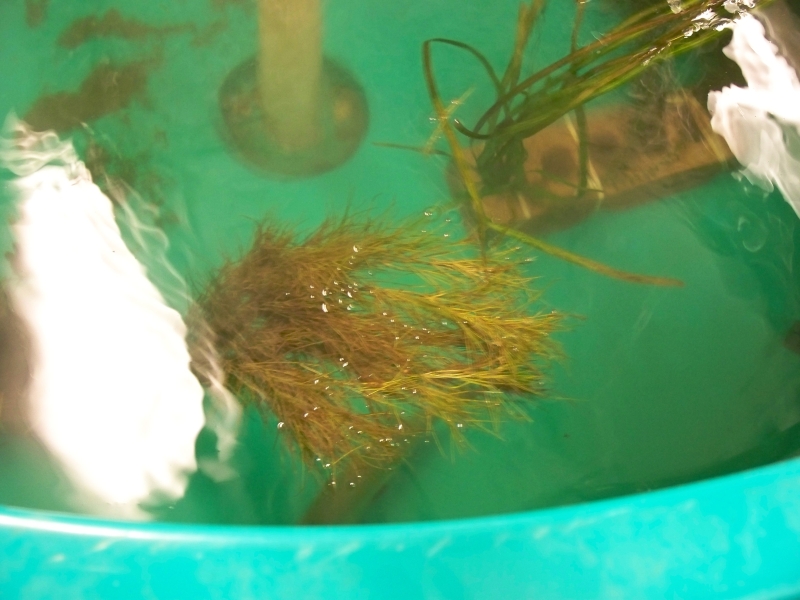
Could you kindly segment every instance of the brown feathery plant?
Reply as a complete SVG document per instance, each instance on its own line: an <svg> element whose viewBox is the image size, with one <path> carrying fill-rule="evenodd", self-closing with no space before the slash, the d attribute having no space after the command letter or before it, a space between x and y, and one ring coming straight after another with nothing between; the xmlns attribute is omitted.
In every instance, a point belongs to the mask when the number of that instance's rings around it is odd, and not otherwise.
<svg viewBox="0 0 800 600"><path fill-rule="evenodd" d="M278 418L280 429L289 433L306 463L336 469L345 458L349 467L390 465L403 451L410 437L430 432L435 420L444 421L459 441L465 426L491 427L502 414L525 416L520 401L543 394L543 367L559 352L550 334L559 326L560 316L552 312L531 312L537 298L510 249L481 256L469 243L449 241L441 232L425 232L414 223L399 227L373 220L361 222L345 217L326 223L306 239L298 242L290 231L265 224L257 230L252 248L239 260L225 264L197 302L201 313L213 333L229 389L242 401Z"/></svg>

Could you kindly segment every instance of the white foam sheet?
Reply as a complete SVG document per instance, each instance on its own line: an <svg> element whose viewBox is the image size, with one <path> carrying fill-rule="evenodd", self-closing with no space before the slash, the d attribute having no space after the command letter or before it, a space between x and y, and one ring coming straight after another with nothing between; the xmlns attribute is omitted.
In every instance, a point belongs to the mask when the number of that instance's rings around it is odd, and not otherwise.
<svg viewBox="0 0 800 600"><path fill-rule="evenodd" d="M780 54L777 47L766 38L763 25L752 15L744 15L734 20L732 41L724 50L725 54L739 65L748 85L744 88L732 85L709 94L708 106L712 116L711 124L714 131L724 137L736 158L743 167L742 173L752 183L768 191L776 186L800 217L800 83L796 72Z"/></svg>

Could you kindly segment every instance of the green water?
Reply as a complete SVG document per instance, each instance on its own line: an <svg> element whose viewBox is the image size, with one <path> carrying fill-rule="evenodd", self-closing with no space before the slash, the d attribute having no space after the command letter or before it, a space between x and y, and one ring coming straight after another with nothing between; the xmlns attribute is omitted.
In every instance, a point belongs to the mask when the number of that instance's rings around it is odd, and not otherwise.
<svg viewBox="0 0 800 600"><path fill-rule="evenodd" d="M358 519L377 522L462 517L532 509L653 489L781 460L800 448L800 357L783 346L786 332L800 317L800 222L778 194L764 195L723 174L702 187L625 212L601 213L568 230L548 236L549 242L626 270L676 277L686 282L684 289L649 288L611 280L534 252L530 272L545 291L541 306L576 315L561 337L567 359L555 369L551 396L531 406L532 422L504 423L497 436L468 431L469 451L442 452L434 443L419 443ZM26 25L24 1L0 3L0 116L14 110L22 117L41 94L74 89L100 62L148 61L146 87L125 109L89 123L93 137L138 166L141 192L162 208L162 226L170 238L169 259L196 289L226 256L237 256L247 246L255 223L267 217L308 231L346 207L389 208L400 217L448 203L444 159L379 147L374 142L423 145L434 129L420 65L420 43L429 37L450 37L476 44L499 67L511 49L517 6L516 0L332 1L326 5L326 53L353 71L365 88L370 109L370 130L358 155L334 172L301 181L283 182L263 178L238 162L221 140L216 92L229 71L255 51L254 7L248 2L180 1L53 3L39 26ZM185 499L158 512L169 520L253 523L296 523L321 487L283 448L277 427L248 414L234 464L240 477L218 484L202 473L193 476ZM0 503L63 509L70 485L34 444L0 437ZM200 33L218 31L207 45L193 45L192 33L150 34L134 41L100 37L71 50L56 46L57 37L76 19L112 8L153 26L194 23ZM488 98L479 69L462 55L442 53L440 75L445 95L452 98L477 85L461 116L468 122ZM553 1L534 49L535 64L549 64L567 50L571 3ZM599 10L586 29L586 38L606 24ZM214 440L205 435L197 442L200 455L209 452ZM438 210L458 230L459 213Z"/></svg>

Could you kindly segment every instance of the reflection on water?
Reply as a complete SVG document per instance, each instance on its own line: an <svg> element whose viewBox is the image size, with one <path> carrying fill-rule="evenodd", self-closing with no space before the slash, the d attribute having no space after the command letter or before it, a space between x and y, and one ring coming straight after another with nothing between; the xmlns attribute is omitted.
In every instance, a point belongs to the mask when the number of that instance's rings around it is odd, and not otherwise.
<svg viewBox="0 0 800 600"><path fill-rule="evenodd" d="M190 371L185 327L178 312L168 306L124 241L108 198L100 192L69 143L59 141L53 133L36 134L9 118L5 139L0 140L0 157L15 176L8 187L15 202L16 217L11 225L15 243L7 285L10 308L19 318L15 328L24 330L28 383L22 402L32 434L48 448L79 486L94 498L84 502L95 510L129 518L143 516L137 505L156 492L172 498L182 497L188 472L195 470L194 441L203 424L202 387ZM6 353L20 352L19 347L7 347Z"/></svg>
<svg viewBox="0 0 800 600"><path fill-rule="evenodd" d="M455 450L446 427L412 445L405 460L354 490L370 489L349 519L371 521L430 519L523 510L646 490L760 465L794 455L800 444L800 372L796 329L800 319L799 222L779 192L766 193L725 173L708 132L697 129L704 102L682 93L681 77L698 66L690 58L587 106L588 130L593 133L588 181L641 194L617 210L597 210L599 185L565 208L558 198L581 182L581 159L568 123L556 124L555 141L572 140L566 152L535 155L550 177L539 205L526 198L496 205L516 224L536 221L549 243L629 272L680 279L683 288L637 285L608 278L527 248L525 272L543 292L539 307L570 315L569 326L558 334L566 358L555 366L548 398L527 407L531 421L505 421L496 432L464 431L470 448ZM444 36L470 42L499 70L508 62L518 1L495 2L491 11L450 1L382 3L345 0L326 6L326 53L357 75L369 101L370 129L360 151L344 166L318 177L282 182L267 179L238 162L222 141L217 91L233 68L255 52L253 3L194 0L178 6L154 1L128 7L109 1L80 5L36 3L39 16L28 27L25 2L3 3L0 77L16 84L0 90L0 114L11 111L69 134L103 190L128 185L159 206L159 224L170 240L167 258L198 293L227 257L240 257L263 218L307 234L332 214L370 209L401 217L420 217L433 205L459 238L463 214L453 207L448 157L386 147L385 142L423 149L435 128L418 52L424 39ZM166 520L260 523L298 523L324 486L288 447L278 419L247 409L231 466L239 476L215 476L212 468L193 475L184 498L153 510ZM58 470L33 441L2 433L0 502L65 509L68 494ZM463 123L474 123L494 97L481 66L454 52L436 63L440 86L447 101L475 88L455 113ZM551 2L528 54L529 68L542 67L568 53L573 2ZM602 128L640 133L639 142L677 168L660 176L634 156L614 163ZM204 429L197 442L197 462L216 458L216 434ZM586 14L585 41L618 18L598 12ZM22 484L22 472L35 471L41 483L35 490ZM692 147L703 157L683 164ZM688 177L689 184L676 185L675 172ZM615 142L623 155L636 145Z"/></svg>

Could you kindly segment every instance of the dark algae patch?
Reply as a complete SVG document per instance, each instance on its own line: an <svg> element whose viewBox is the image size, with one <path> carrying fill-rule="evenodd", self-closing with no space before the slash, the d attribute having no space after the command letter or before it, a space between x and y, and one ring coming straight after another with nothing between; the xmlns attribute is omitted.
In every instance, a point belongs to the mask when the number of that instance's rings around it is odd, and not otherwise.
<svg viewBox="0 0 800 600"><path fill-rule="evenodd" d="M85 122L89 122L118 111L127 107L133 99L144 95L147 83L148 62L136 62L123 65L99 64L84 80L77 91L61 91L39 97L23 119L35 130L54 130L58 132L66 132Z"/></svg>
<svg viewBox="0 0 800 600"><path fill-rule="evenodd" d="M228 19L224 18L211 22L205 29L201 29L195 32L191 44L194 47L208 47L214 42L217 36L229 27Z"/></svg>
<svg viewBox="0 0 800 600"><path fill-rule="evenodd" d="M228 6L233 6L243 8L245 8L252 4L251 0L212 0L212 5L216 10L221 10Z"/></svg>
<svg viewBox="0 0 800 600"><path fill-rule="evenodd" d="M159 27L148 24L133 18L124 17L117 9L113 9L100 16L91 15L74 21L58 38L58 45L65 48L73 49L95 38L119 38L127 40L138 41L151 37L162 37L168 35L186 32L195 32L195 27L190 24L182 24Z"/></svg>
<svg viewBox="0 0 800 600"><path fill-rule="evenodd" d="M786 336L784 341L786 348L795 353L800 354L800 321L796 321L790 328Z"/></svg>
<svg viewBox="0 0 800 600"><path fill-rule="evenodd" d="M157 170L152 153L148 151L137 153L131 156L126 156L117 151L111 143L104 143L91 135L83 153L85 164L91 173L93 180L108 197L116 204L125 203L128 190L134 190L158 208L155 224L162 229L179 221L178 217L167 208L164 191L170 183L167 177ZM165 131L156 130L152 137L154 144L167 145Z"/></svg>
<svg viewBox="0 0 800 600"><path fill-rule="evenodd" d="M27 25L32 28L37 27L46 19L49 2L49 0L25 0L25 16Z"/></svg>

